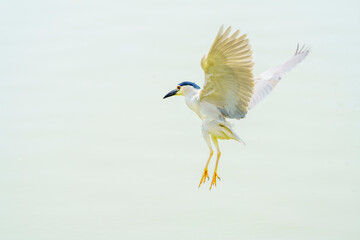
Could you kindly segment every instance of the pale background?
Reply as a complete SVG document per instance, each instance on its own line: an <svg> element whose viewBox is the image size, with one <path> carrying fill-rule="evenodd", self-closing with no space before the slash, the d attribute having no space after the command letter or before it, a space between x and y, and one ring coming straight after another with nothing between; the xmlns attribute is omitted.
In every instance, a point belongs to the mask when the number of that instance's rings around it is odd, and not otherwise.
<svg viewBox="0 0 360 240"><path fill-rule="evenodd" d="M0 1L0 122L0 236L0 240L95 239L254 239L307 239L360 239L360 81L359 77L360 1L180 1L35 1ZM230 25L248 35L253 46L256 74L291 58L298 42L310 45L313 49L307 59L286 75L272 94L236 125L237 133L248 143L245 147L235 141L219 143L223 153L219 168L220 181L215 189L208 191L209 181L201 189L197 187L209 152L201 134L201 120L185 106L181 97L162 100L163 96L180 82L186 80L202 85L203 75L199 60L208 50L221 24ZM209 168L212 175L214 160Z"/></svg>

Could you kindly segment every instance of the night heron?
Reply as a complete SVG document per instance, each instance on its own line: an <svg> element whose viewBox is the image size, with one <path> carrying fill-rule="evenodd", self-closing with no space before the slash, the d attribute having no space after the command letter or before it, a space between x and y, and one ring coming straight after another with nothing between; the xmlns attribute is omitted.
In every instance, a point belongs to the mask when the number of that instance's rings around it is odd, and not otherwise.
<svg viewBox="0 0 360 240"><path fill-rule="evenodd" d="M208 171L208 167L210 160L213 155L211 140L216 148L217 152L216 164L212 178L210 189L215 185L217 178L220 179L217 173L218 165L221 153L219 148L218 139L232 139L244 143L235 132L232 126L225 118L236 119L244 118L247 112L268 95L280 80L283 74L290 70L305 58L308 54L310 50L304 47L300 48L298 45L294 56L286 62L257 76L253 76L253 64L251 47L247 38L246 34L239 36L239 30L234 33L230 36L231 27L229 27L224 31L222 25L207 56L204 56L201 61L201 65L205 73L205 82L202 90L197 84L190 82L182 82L178 84L176 89L171 91L163 97L165 98L177 95L184 95L187 106L197 114L202 120L202 134L210 150L210 154L207 161L198 187L209 178Z"/></svg>

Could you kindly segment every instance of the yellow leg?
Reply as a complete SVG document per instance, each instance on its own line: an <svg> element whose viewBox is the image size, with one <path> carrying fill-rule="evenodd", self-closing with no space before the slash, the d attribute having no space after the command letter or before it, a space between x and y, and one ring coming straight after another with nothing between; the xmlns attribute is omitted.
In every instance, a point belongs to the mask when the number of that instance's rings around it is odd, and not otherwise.
<svg viewBox="0 0 360 240"><path fill-rule="evenodd" d="M217 138L213 137L212 138L213 142L216 147L217 151L217 158L215 167L212 179L210 189L209 189L210 191L213 185L217 186L216 185L216 179L218 178L220 181L220 178L217 173L217 170L219 161L221 154L218 143Z"/></svg>
<svg viewBox="0 0 360 240"><path fill-rule="evenodd" d="M204 170L202 177L200 181L199 186L200 187L202 183L205 183L207 177L208 180L209 178L208 171L208 167L210 160L213 155L213 151L211 150L210 149L210 154Z"/></svg>

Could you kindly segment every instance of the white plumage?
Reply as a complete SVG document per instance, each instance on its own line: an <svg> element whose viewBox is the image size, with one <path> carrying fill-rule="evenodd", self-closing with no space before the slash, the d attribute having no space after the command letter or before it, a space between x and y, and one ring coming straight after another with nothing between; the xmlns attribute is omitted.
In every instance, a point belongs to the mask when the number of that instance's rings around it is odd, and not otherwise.
<svg viewBox="0 0 360 240"><path fill-rule="evenodd" d="M255 77L253 75L253 64L251 47L246 35L242 35L238 38L239 30L230 36L231 27L224 31L222 25L207 56L204 56L201 61L201 65L205 73L205 81L202 89L194 83L188 82L183 82L178 85L176 89L168 93L164 98L176 95L184 95L187 106L197 114L202 120L202 134L210 150L210 155L206 164L199 186L208 178L208 165L213 154L211 139L217 150L217 160L210 188L216 184L218 163L221 155L218 143L218 139L232 139L244 143L235 132L231 125L225 118L239 119L245 117L248 110L252 108L268 95L280 80L283 74L290 70L305 58L309 54L309 49L300 48L298 46L294 56L286 62Z"/></svg>
<svg viewBox="0 0 360 240"><path fill-rule="evenodd" d="M284 73L288 72L304 59L310 51L310 49L303 46L300 50L298 44L295 54L291 59L284 63L272 69L266 71L255 77L255 86L254 90L248 109L249 110L268 95L281 79Z"/></svg>

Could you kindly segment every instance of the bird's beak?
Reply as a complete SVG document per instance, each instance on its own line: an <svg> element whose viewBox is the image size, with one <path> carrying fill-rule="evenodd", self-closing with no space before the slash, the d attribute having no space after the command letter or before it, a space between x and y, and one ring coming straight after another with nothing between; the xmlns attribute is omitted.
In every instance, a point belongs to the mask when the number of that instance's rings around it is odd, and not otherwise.
<svg viewBox="0 0 360 240"><path fill-rule="evenodd" d="M176 95L179 90L178 89L174 89L176 90L173 90L166 94L163 98L163 99Z"/></svg>

